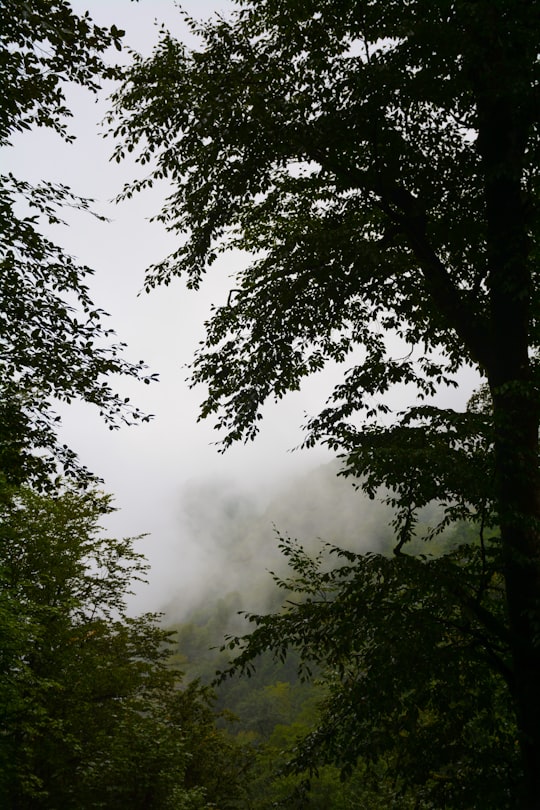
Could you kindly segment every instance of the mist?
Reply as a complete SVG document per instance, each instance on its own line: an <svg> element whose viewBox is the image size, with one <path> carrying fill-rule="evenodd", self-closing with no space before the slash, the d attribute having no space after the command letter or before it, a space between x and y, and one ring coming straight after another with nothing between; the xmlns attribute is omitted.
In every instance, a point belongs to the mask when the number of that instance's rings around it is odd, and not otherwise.
<svg viewBox="0 0 540 810"><path fill-rule="evenodd" d="M163 565L153 564L152 578L160 588L148 587L148 594L170 622L182 621L191 613L232 593L238 593L242 609L263 613L275 599L276 586L270 572L286 575L286 561L279 549L279 536L288 536L297 540L311 553L318 552L324 542L357 552L378 551L389 540L390 508L356 490L351 480L338 476L339 462L331 462L294 477L282 476L260 492L224 479L209 478L191 482L179 491L177 511L178 525L176 542L170 545ZM143 589L133 603L138 606L146 599Z"/></svg>

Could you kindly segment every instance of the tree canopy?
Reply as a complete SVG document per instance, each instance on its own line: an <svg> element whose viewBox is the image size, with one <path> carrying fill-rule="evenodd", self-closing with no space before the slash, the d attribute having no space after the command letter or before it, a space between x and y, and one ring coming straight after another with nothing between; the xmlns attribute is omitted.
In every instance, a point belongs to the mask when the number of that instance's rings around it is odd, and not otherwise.
<svg viewBox="0 0 540 810"><path fill-rule="evenodd" d="M241 0L231 18L191 24L201 43L191 51L165 32L151 58L135 57L116 96L111 125L117 140L116 159L133 150L148 174L123 190L126 197L163 178L173 187L158 219L179 236L179 249L149 270L148 288L183 275L194 288L220 252L236 246L254 257L236 276L227 303L215 309L193 368L193 381L209 388L200 415L215 417L225 445L256 436L264 401L283 396L331 361L350 363L323 411L308 419L306 444L321 440L345 454L350 472L367 477L368 489L389 481L401 515L396 546L402 552L413 533L417 507L433 496L472 520L498 522L516 706L523 767L522 807L536 807L540 801L540 649L538 643L540 579L540 488L538 470L538 159L539 155L538 40L540 10L537 4L512 0L369 2L296 3L291 0ZM457 372L469 365L489 384L488 408L458 414L424 402L443 385L455 385ZM385 396L397 382L414 386L419 402L392 421ZM431 467L416 481L419 463L426 459Z"/></svg>
<svg viewBox="0 0 540 810"><path fill-rule="evenodd" d="M150 172L125 194L165 176L174 188L159 218L180 235L190 236L173 255L149 271L148 287L183 274L194 287L218 252L233 244L259 257L239 277L227 304L217 310L208 327L208 337L196 363L194 380L211 387L202 414L219 413L226 442L254 435L261 403L269 396L281 396L330 359L344 360L355 344L364 348L365 360L348 373L322 420L310 425L316 438L330 438L351 414L385 407L378 399L396 382L414 382L425 396L463 364L474 363L487 373L495 352L489 322L489 269L485 190L482 115L476 100L510 61L513 71L496 85L501 99L520 107L512 126L523 126L527 139L522 168L523 200L518 201L525 228L531 228L538 143L533 124L537 110L534 86L536 71L535 20L504 13L504 3L485 20L483 4L415 3L350 3L304 4L266 2L244 4L236 17L197 27L204 46L192 53L167 34L150 60L136 59L117 98L117 159L135 148ZM409 358L393 359L386 350L385 330L398 335L414 351ZM486 56L497 36L501 41L500 63ZM518 70L524 74L506 98L503 93Z"/></svg>
<svg viewBox="0 0 540 810"><path fill-rule="evenodd" d="M105 313L92 302L88 285L91 269L82 265L45 234L50 226L62 223L62 208L74 208L91 213L91 201L78 196L67 187L47 180L35 185L8 172L0 176L0 380L1 394L0 467L13 482L45 480L55 472L59 461L66 472L82 474L73 452L57 441L58 418L54 412L54 402L78 399L95 404L111 426L145 416L113 391L109 377L122 374L150 381L143 363L132 363L123 358L123 345L112 340L113 331L103 324ZM112 45L120 49L123 32L113 25L109 30L95 25L87 12L79 18L66 0L15 2L8 0L1 7L0 82L2 109L0 116L0 146L7 151L15 137L34 127L49 128L69 143L73 138L68 127L70 114L64 94L69 83L76 83L95 93L102 82L118 74L104 59L105 51Z"/></svg>
<svg viewBox="0 0 540 810"><path fill-rule="evenodd" d="M400 808L411 798L415 808L515 808L520 774L511 693L513 688L503 583L494 539L481 546L451 542L445 553L431 559L409 555L358 554L328 545L312 557L296 542L286 537L279 544L290 565L289 577L274 577L286 596L280 611L265 615L247 615L255 629L242 637L229 637L226 648L236 651L231 665L219 673L220 680L239 672L252 673L264 651L271 650L276 661L283 661L294 649L300 657L299 673L305 680L314 668L325 692L316 728L296 741L289 753L288 772L310 776L326 765L336 765L346 778L362 773L366 791L366 807L371 807L368 797L381 791L387 806Z"/></svg>
<svg viewBox="0 0 540 810"><path fill-rule="evenodd" d="M3 726L0 741L0 798L3 806L22 808L157 808L205 808L242 795L242 758L239 750L216 730L210 691L196 683L184 684L181 673L170 665L172 634L160 626L160 615L148 613L134 618L126 612L126 599L136 581L143 578L148 567L142 555L134 550L134 538L117 539L104 536L100 523L111 510L110 499L95 492L44 495L25 488L8 492L3 484L0 511L0 630L2 637L0 661L0 714ZM216 772L227 775L226 781L216 780Z"/></svg>

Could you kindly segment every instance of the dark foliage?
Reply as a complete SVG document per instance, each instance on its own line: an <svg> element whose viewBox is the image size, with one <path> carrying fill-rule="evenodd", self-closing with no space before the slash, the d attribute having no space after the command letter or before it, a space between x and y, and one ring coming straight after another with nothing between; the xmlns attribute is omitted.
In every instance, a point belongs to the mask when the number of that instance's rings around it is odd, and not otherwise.
<svg viewBox="0 0 540 810"><path fill-rule="evenodd" d="M122 357L123 344L111 342L112 330L103 325L105 313L91 301L87 282L92 271L75 260L43 233L45 228L62 223L62 208L74 208L89 213L91 201L81 198L65 186L46 181L34 186L9 172L0 176L0 399L1 403L0 468L13 483L28 481L45 485L60 467L83 480L89 476L79 464L73 451L57 441L58 418L54 412L54 402L78 399L95 404L111 427L130 421L148 418L112 390L110 379L118 374L150 381L143 363L130 363ZM6 1L0 9L0 85L2 108L0 115L0 147L8 148L14 136L34 127L50 128L67 141L73 140L66 125L70 115L65 98L66 83L73 82L96 92L102 81L118 75L116 69L105 64L104 53L113 44L119 49L123 32L114 26L107 30L94 25L88 14L78 18L65 0Z"/></svg>

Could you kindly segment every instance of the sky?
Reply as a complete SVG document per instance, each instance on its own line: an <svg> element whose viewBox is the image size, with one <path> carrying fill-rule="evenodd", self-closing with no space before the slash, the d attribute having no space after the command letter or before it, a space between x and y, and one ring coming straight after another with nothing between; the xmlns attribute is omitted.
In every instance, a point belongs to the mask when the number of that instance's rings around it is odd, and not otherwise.
<svg viewBox="0 0 540 810"><path fill-rule="evenodd" d="M145 268L167 255L176 245L160 224L151 224L147 219L159 210L164 190L152 190L118 206L111 201L126 182L140 172L133 164L109 162L113 142L103 138L100 123L107 111L109 87L96 98L81 89L70 90L68 97L73 114L71 129L77 137L74 145L65 145L53 132L35 131L17 138L9 155L10 171L30 181L45 179L68 184L76 193L96 199L96 209L112 221L104 224L85 214L71 214L68 228L56 229L54 236L69 252L96 271L91 283L95 303L110 313L109 324L128 345L126 356L133 361L144 359L151 371L159 373L160 383L148 387L123 381L117 387L144 411L154 414L152 423L110 432L91 408L80 404L62 410L64 440L79 453L83 462L104 479L106 491L113 493L118 510L107 529L123 536L149 533L140 545L152 565L149 586L137 593L136 609L157 610L177 590L195 591L198 578L204 575L204 561L197 546L197 513L182 514L187 492L210 492L214 486L255 495L263 506L290 479L332 459L325 449L290 452L303 439L299 426L322 406L340 372L335 370L307 382L302 391L267 407L258 441L234 447L222 455L215 446L218 437L208 423L197 423L198 408L205 391L188 389L186 368L204 334L204 323L212 305L226 300L231 277L245 259L233 254L216 263L200 292L188 291L181 281L148 294L141 292ZM88 9L95 22L126 29L125 44L148 56L157 38L157 23L163 22L173 34L192 45L193 41L172 0L72 0L78 14ZM215 12L229 14L233 4L227 0L187 0L181 5L191 15L205 19ZM470 391L469 385L450 402L460 408ZM200 496L201 526L211 505Z"/></svg>

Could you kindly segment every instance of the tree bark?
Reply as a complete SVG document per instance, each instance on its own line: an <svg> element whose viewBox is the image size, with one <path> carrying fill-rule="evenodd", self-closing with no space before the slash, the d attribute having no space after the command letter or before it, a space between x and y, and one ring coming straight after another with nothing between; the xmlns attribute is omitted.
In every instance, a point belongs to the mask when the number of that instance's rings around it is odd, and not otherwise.
<svg viewBox="0 0 540 810"><path fill-rule="evenodd" d="M478 143L483 163L487 225L487 249L492 355L490 366L486 369L493 399L496 490L501 537L515 683L514 695L524 775L521 803L522 810L540 810L540 491L538 434L540 415L539 399L529 356L530 313L532 290L526 215L523 202L523 168L528 128L522 109L510 92L501 94L501 85L491 81L488 94L481 93L478 101L479 133ZM521 75L515 77L515 86L527 86Z"/></svg>
<svg viewBox="0 0 540 810"><path fill-rule="evenodd" d="M505 395L494 389L496 481L509 620L511 650L513 661L515 690L514 694L524 775L522 798L522 810L538 810L540 805L540 536L538 528L540 521L540 503L538 479L538 414L526 396Z"/></svg>

